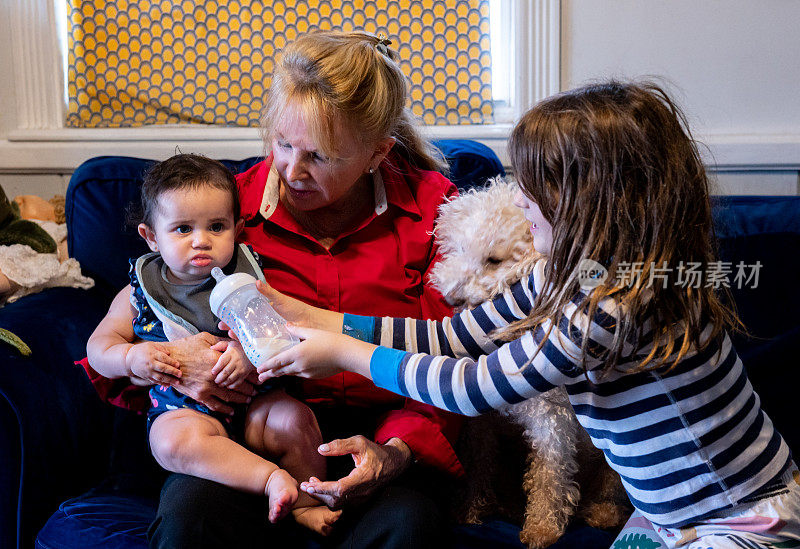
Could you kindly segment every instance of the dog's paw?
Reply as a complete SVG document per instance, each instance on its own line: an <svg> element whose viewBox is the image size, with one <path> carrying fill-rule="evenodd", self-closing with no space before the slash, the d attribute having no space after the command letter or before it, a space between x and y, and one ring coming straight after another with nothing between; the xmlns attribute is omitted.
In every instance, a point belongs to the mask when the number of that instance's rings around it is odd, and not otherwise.
<svg viewBox="0 0 800 549"><path fill-rule="evenodd" d="M581 509L580 514L589 526L602 529L616 528L621 526L627 521L632 511L627 507L610 502L594 502Z"/></svg>
<svg viewBox="0 0 800 549"><path fill-rule="evenodd" d="M519 538L522 543L531 549L542 549L548 547L557 541L563 535L564 529L545 524L537 524L535 525L525 524L521 530Z"/></svg>

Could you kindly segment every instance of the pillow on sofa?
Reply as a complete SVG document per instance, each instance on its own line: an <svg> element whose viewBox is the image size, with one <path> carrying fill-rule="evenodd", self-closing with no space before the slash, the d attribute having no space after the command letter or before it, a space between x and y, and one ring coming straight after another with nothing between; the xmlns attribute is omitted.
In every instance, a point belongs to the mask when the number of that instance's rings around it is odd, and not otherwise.
<svg viewBox="0 0 800 549"><path fill-rule="evenodd" d="M777 197L742 196L738 197L715 197L714 202L714 216L721 260L731 262L730 284L737 311L748 333L732 335L734 343L747 370L750 380L761 399L761 404L793 452L800 452L800 432L796 420L794 383L785 381L795 379L797 375L795 366L800 348L800 292L796 289L800 268L800 197ZM734 279L740 262L745 266L747 274L751 274L754 265L758 265L758 280L742 281L741 287Z"/></svg>

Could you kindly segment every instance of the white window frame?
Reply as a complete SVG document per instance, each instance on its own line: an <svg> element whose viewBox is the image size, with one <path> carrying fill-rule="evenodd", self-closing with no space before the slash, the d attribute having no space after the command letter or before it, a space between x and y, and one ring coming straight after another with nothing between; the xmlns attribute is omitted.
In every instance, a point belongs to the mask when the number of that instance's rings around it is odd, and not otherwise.
<svg viewBox="0 0 800 549"><path fill-rule="evenodd" d="M0 141L0 171L35 170L41 172L70 172L88 158L101 155L125 155L162 159L174 153L176 145L186 152L199 152L219 158L242 158L264 153L257 128L170 125L135 128L68 128L64 126L66 107L64 103L64 70L58 40L54 0L5 0L9 5L14 79L17 122L4 141ZM510 0L513 7L515 70L512 118L516 118L540 99L559 91L560 61L560 0ZM507 165L506 144L512 123L487 125L427 126L424 133L432 139L461 138L475 139L491 147Z"/></svg>

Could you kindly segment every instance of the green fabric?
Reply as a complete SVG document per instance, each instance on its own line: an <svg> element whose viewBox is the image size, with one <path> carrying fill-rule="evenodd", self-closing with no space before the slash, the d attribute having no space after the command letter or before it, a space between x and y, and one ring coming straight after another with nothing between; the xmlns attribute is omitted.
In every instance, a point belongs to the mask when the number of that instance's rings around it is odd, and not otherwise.
<svg viewBox="0 0 800 549"><path fill-rule="evenodd" d="M16 348L23 356L29 356L32 352L28 345L23 342L20 338L11 332L5 329L0 328L0 341L7 343L12 346Z"/></svg>
<svg viewBox="0 0 800 549"><path fill-rule="evenodd" d="M33 221L25 220L20 218L18 206L9 200L0 186L0 245L24 244L29 246L38 253L57 253L57 244L54 240L43 228Z"/></svg>

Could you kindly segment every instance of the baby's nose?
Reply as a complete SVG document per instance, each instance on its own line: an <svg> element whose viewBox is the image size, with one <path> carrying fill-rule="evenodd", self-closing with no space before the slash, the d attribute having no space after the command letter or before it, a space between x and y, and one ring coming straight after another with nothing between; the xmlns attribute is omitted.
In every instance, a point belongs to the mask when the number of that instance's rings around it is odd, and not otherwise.
<svg viewBox="0 0 800 549"><path fill-rule="evenodd" d="M210 246L210 239L208 234L204 231L196 231L194 235L193 246L197 248L201 248Z"/></svg>

